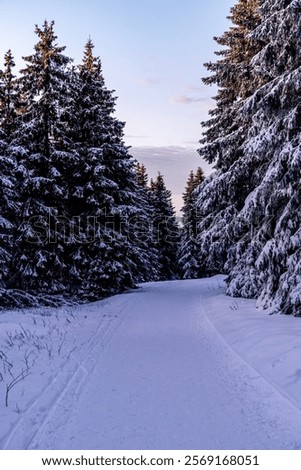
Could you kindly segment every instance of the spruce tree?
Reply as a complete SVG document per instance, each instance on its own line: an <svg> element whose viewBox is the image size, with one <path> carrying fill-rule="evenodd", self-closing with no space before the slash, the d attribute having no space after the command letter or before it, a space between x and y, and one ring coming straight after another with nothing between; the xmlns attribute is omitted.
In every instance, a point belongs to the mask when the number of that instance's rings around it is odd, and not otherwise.
<svg viewBox="0 0 301 470"><path fill-rule="evenodd" d="M45 21L42 28L36 26L35 30L38 40L33 54L25 57L26 67L22 70L18 83L20 91L20 98L16 129L13 133L9 148L9 153L16 158L18 163L17 174L21 205L13 268L15 272L14 286L28 292L56 294L65 292L67 287L66 276L66 266L64 260L65 238L65 224L58 224L56 220L65 216L66 178L68 171L69 161L73 158L69 151L69 142L65 140L64 125L60 118L65 102L68 86L68 74L67 69L70 59L62 54L65 48L57 45L54 30L54 22L49 23Z"/></svg>
<svg viewBox="0 0 301 470"><path fill-rule="evenodd" d="M146 168L144 164L140 164L139 161L136 166L136 181L139 187L146 188L148 187L148 177Z"/></svg>
<svg viewBox="0 0 301 470"><path fill-rule="evenodd" d="M172 199L171 192L166 188L163 175L159 173L155 181L151 180L150 187L150 196L153 209L153 229L155 240L155 245L159 253L159 276L160 280L169 280L178 278L179 274L179 269L177 259L177 255L179 243L179 227L176 220L175 211L172 204Z"/></svg>
<svg viewBox="0 0 301 470"><path fill-rule="evenodd" d="M124 124L114 117L116 99L111 91L107 89L103 75L101 60L93 55L94 43L89 39L85 47L82 64L73 71L69 100L71 106L66 109L64 117L73 149L76 153L78 160L70 175L68 207L70 217L79 221L81 225L70 251L69 274L78 295L88 298L99 298L134 286L136 281L147 280L152 275L154 262L147 242L141 234L140 225L145 223L146 209L136 180L135 163L123 141L123 132Z"/></svg>
<svg viewBox="0 0 301 470"><path fill-rule="evenodd" d="M0 124L2 129L3 114L3 112L5 105L5 94L4 85L3 72L1 68L0 71L0 107L1 119Z"/></svg>
<svg viewBox="0 0 301 470"><path fill-rule="evenodd" d="M202 275L198 261L199 248L197 240L198 222L198 214L196 206L197 195L196 190L203 182L205 178L203 170L199 167L195 173L191 170L183 196L184 204L182 210L183 216L182 220L183 226L181 234L181 240L178 257L179 257L179 264L181 272L181 276L185 279L191 279L200 277Z"/></svg>
<svg viewBox="0 0 301 470"><path fill-rule="evenodd" d="M210 119L206 122L201 125L205 128L201 142L203 145L199 150L200 155L210 163L214 163L216 168L228 168L241 154L240 145L243 141L249 123L239 112L241 101L251 95L258 85L258 79L254 76L251 63L252 59L260 49L260 43L250 35L260 23L259 6L259 0L239 0L235 6L231 8L231 13L228 17L233 26L220 37L214 37L215 41L224 48L215 53L220 59L214 63L210 62L205 64L208 71L214 74L202 79L205 85L215 85L219 88L215 98L216 107L209 112Z"/></svg>
<svg viewBox="0 0 301 470"><path fill-rule="evenodd" d="M143 210L142 214L134 219L133 227L137 237L143 245L148 258L148 262L143 263L144 268L142 270L143 278L138 281L157 281L160 277L160 269L159 252L156 243L156 235L153 229L154 222L156 215L153 205L152 197L149 185L149 179L145 165L137 162L136 169L136 180L138 187L138 199Z"/></svg>
<svg viewBox="0 0 301 470"><path fill-rule="evenodd" d="M15 233L17 221L17 215L19 211L19 202L16 181L16 162L14 158L8 150L11 135L14 125L16 114L16 96L17 96L15 80L13 73L14 61L10 50L5 54L4 61L4 70L0 72L0 305L5 306L15 305L14 299L10 295L8 290L12 282L13 275L12 264L12 259L14 251L14 247Z"/></svg>
<svg viewBox="0 0 301 470"><path fill-rule="evenodd" d="M300 187L301 164L300 131L301 114L300 101L300 77L301 55L300 51L301 1L265 0L261 7L262 24L254 33L254 38L268 45L258 53L253 62L254 73L265 82L250 98L244 106L244 113L253 120L245 147L245 163L253 168L253 177L257 184L245 202L240 214L241 220L247 220L251 229L240 239L233 251L232 268L230 272L228 294L259 298L259 305L266 307L272 306L287 314L301 315L301 258L300 253L301 243L300 228L301 224L300 205L301 196Z"/></svg>
<svg viewBox="0 0 301 470"><path fill-rule="evenodd" d="M252 166L247 166L244 157L244 145L252 121L251 117L243 112L243 106L246 100L256 89L265 78L256 79L252 66L252 61L262 46L262 41L252 36L252 32L260 25L259 1L239 0L232 9L229 18L232 22L233 26L219 38L214 39L225 48L216 53L222 58L215 63L206 64L208 69L213 75L203 80L205 84L214 84L218 86L218 93L216 97L216 107L210 112L211 118L203 125L206 129L201 140L202 146L199 150L200 155L210 163L214 163L216 171L204 182L198 196L196 204L200 221L198 231L199 254L198 258L203 274L210 275L220 272L228 272L230 268L228 257L229 250L245 229L245 221L241 222L235 220L244 204L244 201L256 183Z"/></svg>
<svg viewBox="0 0 301 470"><path fill-rule="evenodd" d="M9 140L15 127L16 118L18 105L18 100L19 96L17 82L16 78L13 72L15 65L14 59L11 50L8 50L4 57L4 68L3 72L0 72L0 122L1 128Z"/></svg>
<svg viewBox="0 0 301 470"><path fill-rule="evenodd" d="M9 282L11 264L11 260L13 252L14 213L17 208L14 187L14 171L15 169L14 160L7 155L7 144L6 137L3 131L0 128L0 288L4 290Z"/></svg>
<svg viewBox="0 0 301 470"><path fill-rule="evenodd" d="M257 51L250 63L250 72L255 88L250 88L249 93L239 99L236 105L231 105L237 123L246 123L241 141L234 132L237 141L228 147L223 135L220 140L221 150L217 160L217 170L206 182L201 189L198 202L202 219L199 226L200 257L203 264L207 264L209 272L224 271L229 273L227 291L230 295L258 298L259 305L276 309L288 314L300 315L301 302L300 281L300 147L299 127L300 113L299 105L300 82L300 1L264 0L259 11L261 19L248 38L254 42ZM232 147L234 160L227 158ZM225 156L226 165L219 164ZM205 261L206 248L209 255Z"/></svg>

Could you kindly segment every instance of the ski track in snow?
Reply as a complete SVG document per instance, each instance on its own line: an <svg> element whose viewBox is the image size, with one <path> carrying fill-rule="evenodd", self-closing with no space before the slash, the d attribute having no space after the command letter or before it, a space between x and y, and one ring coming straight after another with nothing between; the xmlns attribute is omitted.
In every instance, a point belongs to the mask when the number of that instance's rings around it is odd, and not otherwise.
<svg viewBox="0 0 301 470"><path fill-rule="evenodd" d="M126 308L126 303L121 310L113 315L103 315L95 333L92 335L87 343L87 357L80 361L72 360L63 364L61 369L58 373L46 386L38 397L34 399L28 408L10 431L4 440L3 449L26 449L31 448L31 444L37 435L44 430L51 417L68 390L84 381L88 374L92 372L96 364L94 354L97 348L103 350L109 340L111 335L115 332L119 325L123 320L123 316L119 316Z"/></svg>
<svg viewBox="0 0 301 470"><path fill-rule="evenodd" d="M3 440L2 448L7 449L301 449L301 410L298 404L266 378L231 346L224 339L208 316L211 301L224 293L222 277L206 280L162 282L145 284L138 290L106 300L90 338L69 360L20 417ZM224 308L221 301L218 308Z"/></svg>

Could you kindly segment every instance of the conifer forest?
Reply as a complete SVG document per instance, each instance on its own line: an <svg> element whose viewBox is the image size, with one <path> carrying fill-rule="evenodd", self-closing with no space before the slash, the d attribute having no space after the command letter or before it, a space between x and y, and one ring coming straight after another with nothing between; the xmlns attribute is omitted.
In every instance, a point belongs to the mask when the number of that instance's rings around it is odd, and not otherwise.
<svg viewBox="0 0 301 470"><path fill-rule="evenodd" d="M301 154L300 131L301 3L295 0L238 0L230 14L231 27L222 36L214 38L217 44L216 61L205 64L209 74L203 80L204 85L216 87L215 105L200 130L200 166L188 175L183 195L182 222L177 221L171 195L160 172L156 179L149 180L146 167L134 159L124 139L124 124L114 116L116 100L115 93L107 88L100 58L94 54L94 44L90 38L84 47L82 62L76 65L58 42L54 20L35 27L36 41L32 54L23 57L24 67L16 72L12 50L6 52L0 76L0 307L53 306L65 303L93 301L134 288L137 284L149 281L205 278L218 274L226 274L227 292L230 296L256 299L258 306L293 316L301 316L301 227L300 196ZM212 173L207 177L202 169L202 159L212 165Z"/></svg>
<svg viewBox="0 0 301 470"><path fill-rule="evenodd" d="M301 310L301 0L156 0L72 1L72 19L68 2L1 1L0 41L11 41L0 56L0 467L36 469L46 465L89 466L99 465L171 467L181 470L188 466L284 468L300 468L300 453L261 453L256 451L301 450L301 396L300 392ZM26 43L23 27L37 15L41 20ZM20 454L4 450L35 450ZM41 11L54 14L47 21Z"/></svg>

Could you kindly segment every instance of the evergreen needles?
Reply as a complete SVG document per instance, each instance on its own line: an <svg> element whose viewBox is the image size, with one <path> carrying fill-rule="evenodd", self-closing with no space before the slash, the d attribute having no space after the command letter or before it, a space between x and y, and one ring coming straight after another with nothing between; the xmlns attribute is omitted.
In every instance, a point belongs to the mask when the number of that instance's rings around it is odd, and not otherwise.
<svg viewBox="0 0 301 470"><path fill-rule="evenodd" d="M100 58L93 55L94 46L90 38L86 43L82 64L74 66L71 59L64 55L65 47L58 46L53 23L45 21L42 27L36 26L37 41L32 54L24 57L25 65L17 79L13 74L14 61L10 50L5 56L4 70L0 74L0 263L0 306L18 306L42 304L51 305L64 299L93 300L134 287L137 282L165 278L159 259L159 248L154 241L153 221L155 217L152 203L136 176L136 164L123 141L124 124L114 116L116 97L106 88Z"/></svg>

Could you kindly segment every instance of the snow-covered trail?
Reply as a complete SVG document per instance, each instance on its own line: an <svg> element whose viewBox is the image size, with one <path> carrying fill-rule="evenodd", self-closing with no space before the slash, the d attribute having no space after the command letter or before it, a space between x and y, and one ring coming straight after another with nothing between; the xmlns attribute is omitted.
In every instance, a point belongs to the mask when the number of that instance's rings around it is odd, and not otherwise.
<svg viewBox="0 0 301 470"><path fill-rule="evenodd" d="M301 411L267 381L228 346L208 320L206 314L206 305L219 289L218 278L214 281L180 281L146 284L139 290L110 299L109 304L111 311L121 312L122 321L115 322L104 340L102 331L84 362L79 365L79 370L62 389L52 404L47 416L27 443L27 448L36 449L288 449L301 448ZM7 444L7 448L16 448L16 442L13 435Z"/></svg>

